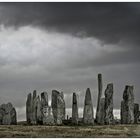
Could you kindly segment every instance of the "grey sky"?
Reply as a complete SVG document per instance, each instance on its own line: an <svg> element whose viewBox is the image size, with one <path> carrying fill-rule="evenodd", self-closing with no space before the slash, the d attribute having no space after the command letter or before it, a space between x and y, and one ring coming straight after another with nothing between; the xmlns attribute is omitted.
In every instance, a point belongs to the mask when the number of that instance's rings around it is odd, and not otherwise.
<svg viewBox="0 0 140 140"><path fill-rule="evenodd" d="M0 3L0 101L1 103L9 101L15 105L18 111L18 120L25 119L25 107L26 95L36 89L40 93L43 91L47 91L51 97L51 89L57 89L64 92L67 108L71 108L72 93L74 92L78 93L79 99L79 107L83 107L83 104L86 88L91 88L93 103L94 107L96 107L97 95L97 74L102 72L103 76L104 91L107 84L113 81L114 87L114 108L119 110L124 88L126 84L134 85L135 101L139 103L140 101L140 97L139 93L140 89L139 85L140 81L139 77L140 65L140 47L139 49L140 41L139 37L140 35L140 3Z"/></svg>

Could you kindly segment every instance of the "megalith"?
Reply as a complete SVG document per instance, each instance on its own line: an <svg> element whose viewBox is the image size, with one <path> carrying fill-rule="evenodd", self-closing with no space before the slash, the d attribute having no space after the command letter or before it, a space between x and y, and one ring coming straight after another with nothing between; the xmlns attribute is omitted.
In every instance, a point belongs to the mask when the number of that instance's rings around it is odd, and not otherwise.
<svg viewBox="0 0 140 140"><path fill-rule="evenodd" d="M134 123L137 124L138 123L139 115L139 104L135 103L134 106Z"/></svg>
<svg viewBox="0 0 140 140"><path fill-rule="evenodd" d="M65 118L65 103L63 93L61 93L55 90L53 90L52 93L52 102L51 103L53 116L54 118L54 123L60 125L58 124L62 124L62 120L66 119Z"/></svg>
<svg viewBox="0 0 140 140"><path fill-rule="evenodd" d="M45 122L43 120L47 119L46 118L46 114L45 116L48 106L48 96L47 92L42 92L41 95L41 110L42 118L42 122Z"/></svg>
<svg viewBox="0 0 140 140"><path fill-rule="evenodd" d="M100 108L101 104L101 100L100 102L102 95L102 90L103 86L102 81L102 74L98 74L98 98L97 102L96 115L96 121L99 125L100 124L102 115L100 114L102 113Z"/></svg>
<svg viewBox="0 0 140 140"><path fill-rule="evenodd" d="M30 92L27 96L26 107L26 119L28 124L31 124L32 120L32 104L33 100L32 95Z"/></svg>
<svg viewBox="0 0 140 140"><path fill-rule="evenodd" d="M2 104L0 107L0 124L5 125L16 125L17 123L17 118L16 111L12 104L10 103L6 103L8 104Z"/></svg>
<svg viewBox="0 0 140 140"><path fill-rule="evenodd" d="M34 124L37 124L37 95L36 90L33 91L33 95L32 108L32 122L30 123Z"/></svg>
<svg viewBox="0 0 140 140"><path fill-rule="evenodd" d="M46 106L46 111L44 111L43 124L48 125L54 125L54 118L52 113L52 109L51 106Z"/></svg>
<svg viewBox="0 0 140 140"><path fill-rule="evenodd" d="M93 107L92 102L91 93L89 88L87 88L85 98L84 106L83 119L84 124L93 125L94 124L94 120Z"/></svg>
<svg viewBox="0 0 140 140"><path fill-rule="evenodd" d="M114 124L113 108L113 84L111 83L109 84L108 84L106 89L105 92L105 124Z"/></svg>
<svg viewBox="0 0 140 140"><path fill-rule="evenodd" d="M133 124L134 122L134 99L133 86L127 86L129 85L125 86L125 89L123 95L123 101L121 103L121 123L124 124Z"/></svg>
<svg viewBox="0 0 140 140"><path fill-rule="evenodd" d="M37 124L42 124L42 118L41 105L40 97L38 95L37 100L37 109L36 113L38 114L36 114Z"/></svg>
<svg viewBox="0 0 140 140"><path fill-rule="evenodd" d="M72 107L72 123L74 124L78 124L78 108L77 101L77 97L76 93L73 93Z"/></svg>

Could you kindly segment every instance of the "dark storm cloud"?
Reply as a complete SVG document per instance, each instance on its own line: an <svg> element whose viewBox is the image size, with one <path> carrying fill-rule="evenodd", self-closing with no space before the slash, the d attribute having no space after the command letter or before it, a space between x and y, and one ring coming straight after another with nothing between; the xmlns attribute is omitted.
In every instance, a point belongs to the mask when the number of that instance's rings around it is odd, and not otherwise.
<svg viewBox="0 0 140 140"><path fill-rule="evenodd" d="M78 35L94 36L101 39L104 42L110 43L114 43L122 41L127 42L138 45L140 42L139 38L140 34L140 28L139 30L140 20L140 3L1 3L1 14L0 18L2 19L1 22L8 25L22 26L23 25L36 25L41 27L48 28L59 31L64 32L72 33Z"/></svg>

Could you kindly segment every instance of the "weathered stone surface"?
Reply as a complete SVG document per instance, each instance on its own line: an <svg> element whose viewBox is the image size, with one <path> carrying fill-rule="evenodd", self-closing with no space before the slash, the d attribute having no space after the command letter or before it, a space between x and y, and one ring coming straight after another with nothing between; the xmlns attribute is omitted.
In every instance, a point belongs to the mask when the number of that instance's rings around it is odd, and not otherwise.
<svg viewBox="0 0 140 140"><path fill-rule="evenodd" d="M78 111L77 98L76 93L73 93L73 97L72 106L72 123L74 124L78 124Z"/></svg>
<svg viewBox="0 0 140 140"><path fill-rule="evenodd" d="M100 116L98 116L98 124L102 124L101 125L105 124L105 119L104 121L105 117L105 98L101 98L100 101L100 108L99 112Z"/></svg>
<svg viewBox="0 0 140 140"><path fill-rule="evenodd" d="M15 109L12 105L13 104L9 103L7 104L2 104L0 107L0 124L7 125L13 125L17 124L16 110Z"/></svg>
<svg viewBox="0 0 140 140"><path fill-rule="evenodd" d="M43 121L44 120L46 120L46 110L48 107L48 96L47 92L42 92L41 95L41 110L42 118L43 125L45 123L46 125L45 121Z"/></svg>
<svg viewBox="0 0 140 140"><path fill-rule="evenodd" d="M33 91L33 95L32 108L32 120L31 124L37 124L37 95L36 90Z"/></svg>
<svg viewBox="0 0 140 140"><path fill-rule="evenodd" d="M137 124L138 123L139 115L139 104L136 104L135 102L134 107L134 123Z"/></svg>
<svg viewBox="0 0 140 140"><path fill-rule="evenodd" d="M98 99L97 103L96 116L96 122L99 124L101 124L101 119L102 115L101 108L101 101L100 101L102 97L103 99L103 95L102 91L103 87L102 80L102 74L98 74Z"/></svg>
<svg viewBox="0 0 140 140"><path fill-rule="evenodd" d="M46 109L45 107L43 113L44 111L44 116L46 117L43 117L43 124L48 125L54 125L54 118L52 112L52 108L50 106L46 106Z"/></svg>
<svg viewBox="0 0 140 140"><path fill-rule="evenodd" d="M105 124L114 124L113 108L113 84L111 83L112 84L108 84L106 89L105 92Z"/></svg>
<svg viewBox="0 0 140 140"><path fill-rule="evenodd" d="M128 84L125 88L123 95L123 101L121 103L121 123L124 124L133 124L134 122L134 97L133 90L133 86L128 86Z"/></svg>
<svg viewBox="0 0 140 140"><path fill-rule="evenodd" d="M55 124L62 124L62 120L66 119L65 118L65 102L63 96L64 98L63 93L59 93L58 91L54 90L52 92L52 102L50 103L52 103L51 107L52 105L52 110Z"/></svg>
<svg viewBox="0 0 140 140"><path fill-rule="evenodd" d="M47 106L48 106L48 96L47 92L42 92L41 95L41 103L42 107Z"/></svg>
<svg viewBox="0 0 140 140"><path fill-rule="evenodd" d="M38 95L37 100L37 112L36 116L37 120L37 124L42 124L42 118L41 105L40 97Z"/></svg>
<svg viewBox="0 0 140 140"><path fill-rule="evenodd" d="M93 125L94 124L94 120L93 116L94 116L93 112L93 108L91 96L90 90L91 89L87 88L85 98L84 109L83 116L83 120L84 124L89 124Z"/></svg>
<svg viewBox="0 0 140 140"><path fill-rule="evenodd" d="M28 124L31 124L32 118L32 101L33 99L31 94L30 92L27 96L26 107L26 119Z"/></svg>

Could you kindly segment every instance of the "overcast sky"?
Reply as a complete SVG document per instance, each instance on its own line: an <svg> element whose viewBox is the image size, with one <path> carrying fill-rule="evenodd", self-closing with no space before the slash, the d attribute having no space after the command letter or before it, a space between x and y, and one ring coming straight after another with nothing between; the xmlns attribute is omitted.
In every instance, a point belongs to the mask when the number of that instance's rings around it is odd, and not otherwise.
<svg viewBox="0 0 140 140"><path fill-rule="evenodd" d="M65 96L66 106L69 111L72 105L72 93L75 92L78 94L78 102L79 108L83 108L85 92L88 87L91 89L93 104L96 109L98 90L97 91L98 84L97 77L98 73L102 73L104 90L109 82L114 84L114 109L120 109L120 104L125 86L126 85L134 85L135 102L140 103L140 76L140 13L140 3L119 3L0 3L0 103L12 102L15 107L17 108L18 120L25 120L25 109L26 97L28 93L36 89L39 95L43 91L47 91L50 98L52 89L63 91Z"/></svg>

